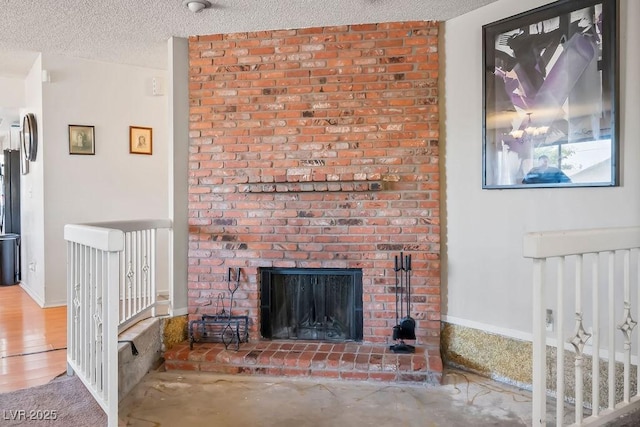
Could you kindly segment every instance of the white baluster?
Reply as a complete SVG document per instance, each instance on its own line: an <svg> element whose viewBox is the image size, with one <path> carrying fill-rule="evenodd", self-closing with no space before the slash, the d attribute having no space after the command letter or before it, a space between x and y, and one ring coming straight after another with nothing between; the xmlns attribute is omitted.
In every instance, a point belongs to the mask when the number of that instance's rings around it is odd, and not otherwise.
<svg viewBox="0 0 640 427"><path fill-rule="evenodd" d="M608 317L609 323L608 353L608 408L612 410L615 408L615 326L615 298L614 294L615 270L615 253L611 251L607 252L608 258Z"/></svg>
<svg viewBox="0 0 640 427"><path fill-rule="evenodd" d="M152 312L152 316L156 316L157 297L156 268L156 246L157 242L156 238L157 232L155 229L151 230L150 241L149 256L150 270L149 293L150 299L149 304L153 307Z"/></svg>
<svg viewBox="0 0 640 427"><path fill-rule="evenodd" d="M126 292L127 308L126 313L124 317L124 322L130 318L132 311L132 302L133 282L135 275L135 270L133 258L133 253L132 248L133 246L131 233L125 233L126 244L125 247L125 257L127 261L127 294Z"/></svg>
<svg viewBox="0 0 640 427"><path fill-rule="evenodd" d="M83 246L81 257L82 272L81 276L80 289L80 334L81 338L80 349L80 358L79 362L83 373L86 377L86 358L87 338L88 334L87 329L89 315L88 311L87 296L87 292L89 284L89 269L87 261L87 253L90 249L86 246Z"/></svg>
<svg viewBox="0 0 640 427"><path fill-rule="evenodd" d="M592 310L593 316L592 339L592 346L593 350L592 361L592 416L598 416L600 403L599 400L600 365L599 335L599 282L598 278L599 274L599 254L593 254L592 263Z"/></svg>
<svg viewBox="0 0 640 427"><path fill-rule="evenodd" d="M582 273L582 264L583 258L581 254L576 257L575 274L575 311L576 331L574 336L570 342L574 346L576 354L575 359L575 424L581 425L583 418L583 381L584 369L583 364L584 358L583 354L584 348L591 335L584 330L583 323L583 315L581 303Z"/></svg>
<svg viewBox="0 0 640 427"><path fill-rule="evenodd" d="M96 344L95 339L89 339L88 344L88 351L89 355L88 360L88 379L91 384L95 383L96 375L96 362L95 358L96 352ZM95 308L97 304L99 296L97 286L97 272L95 270L89 287L88 303L89 313L95 313ZM94 259L97 255L97 251L92 248L90 254L90 268L93 269L95 264L97 269L97 263L95 263ZM88 327L88 333L89 337L96 337L95 323L89 322Z"/></svg>
<svg viewBox="0 0 640 427"><path fill-rule="evenodd" d="M623 321L618 327L622 332L624 336L624 370L623 379L624 383L623 388L623 401L628 404L630 400L630 368L631 346L631 334L637 323L633 319L631 315L630 288L630 250L625 250L623 254L623 276L624 298L624 308Z"/></svg>
<svg viewBox="0 0 640 427"><path fill-rule="evenodd" d="M545 325L546 309L544 306L544 281L545 259L533 259L533 333L534 337L533 354L533 373L532 383L533 388L532 405L533 407L532 420L532 426L546 426L546 330Z"/></svg>
<svg viewBox="0 0 640 427"><path fill-rule="evenodd" d="M565 257L561 257L558 261L556 285L557 289L556 320L556 337L557 341L556 362L556 426L562 426L564 415L565 387L564 348L564 289L565 285L564 278Z"/></svg>
<svg viewBox="0 0 640 427"><path fill-rule="evenodd" d="M134 310L134 314L139 313L141 306L141 285L143 260L142 259L142 252L141 231L137 231L133 233L134 235L134 239L135 243L134 248L136 264L135 273L136 271L136 276L134 282L135 291Z"/></svg>

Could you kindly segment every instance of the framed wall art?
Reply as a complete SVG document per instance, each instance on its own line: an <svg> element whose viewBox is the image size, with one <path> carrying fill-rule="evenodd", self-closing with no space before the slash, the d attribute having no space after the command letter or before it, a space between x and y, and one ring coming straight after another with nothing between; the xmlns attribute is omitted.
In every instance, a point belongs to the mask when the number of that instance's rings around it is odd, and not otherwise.
<svg viewBox="0 0 640 427"><path fill-rule="evenodd" d="M483 188L492 189L552 187L616 186L619 180L617 107L618 101L617 0L561 0L533 10L483 26L483 113Z"/></svg>
<svg viewBox="0 0 640 427"><path fill-rule="evenodd" d="M135 154L141 154L152 155L152 128L130 126L130 153Z"/></svg>
<svg viewBox="0 0 640 427"><path fill-rule="evenodd" d="M95 141L94 126L80 125L69 125L69 154L78 155L95 155Z"/></svg>

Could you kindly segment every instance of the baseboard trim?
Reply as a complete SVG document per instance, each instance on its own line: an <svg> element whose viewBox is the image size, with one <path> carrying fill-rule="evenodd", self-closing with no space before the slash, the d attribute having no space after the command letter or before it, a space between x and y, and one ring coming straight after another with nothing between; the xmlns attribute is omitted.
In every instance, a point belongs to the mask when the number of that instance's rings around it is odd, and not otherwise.
<svg viewBox="0 0 640 427"><path fill-rule="evenodd" d="M32 289L30 287L26 282L21 281L19 285L41 308L45 308L45 304L43 299Z"/></svg>
<svg viewBox="0 0 640 427"><path fill-rule="evenodd" d="M457 325L479 330L486 332L520 340L533 342L533 338L532 334L512 329L500 327L475 321L446 315L441 315L442 322Z"/></svg>

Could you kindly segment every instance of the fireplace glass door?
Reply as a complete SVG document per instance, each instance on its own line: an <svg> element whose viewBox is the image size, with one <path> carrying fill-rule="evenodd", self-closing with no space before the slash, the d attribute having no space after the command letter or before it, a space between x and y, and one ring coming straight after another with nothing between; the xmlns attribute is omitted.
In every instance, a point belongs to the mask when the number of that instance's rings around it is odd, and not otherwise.
<svg viewBox="0 0 640 427"><path fill-rule="evenodd" d="M362 272L358 269L266 269L261 269L261 330L263 338L278 339L338 341L361 340L363 335L362 321Z"/></svg>

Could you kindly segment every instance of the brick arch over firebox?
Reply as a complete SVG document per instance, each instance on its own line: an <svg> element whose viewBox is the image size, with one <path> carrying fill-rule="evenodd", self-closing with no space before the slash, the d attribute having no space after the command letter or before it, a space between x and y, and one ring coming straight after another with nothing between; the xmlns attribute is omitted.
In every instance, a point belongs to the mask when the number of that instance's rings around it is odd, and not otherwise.
<svg viewBox="0 0 640 427"><path fill-rule="evenodd" d="M189 265L189 312L192 318L216 312L217 295L226 290L228 268L242 267L240 288L235 295L233 313L249 315L251 339L259 339L259 267L357 268L363 271L364 342L388 343L395 323L394 256L401 252L413 254L412 316L417 319L417 345L439 346L440 324L440 289L438 51L438 24L433 22L403 22L200 36L190 37L190 129L189 192L190 236Z"/></svg>

